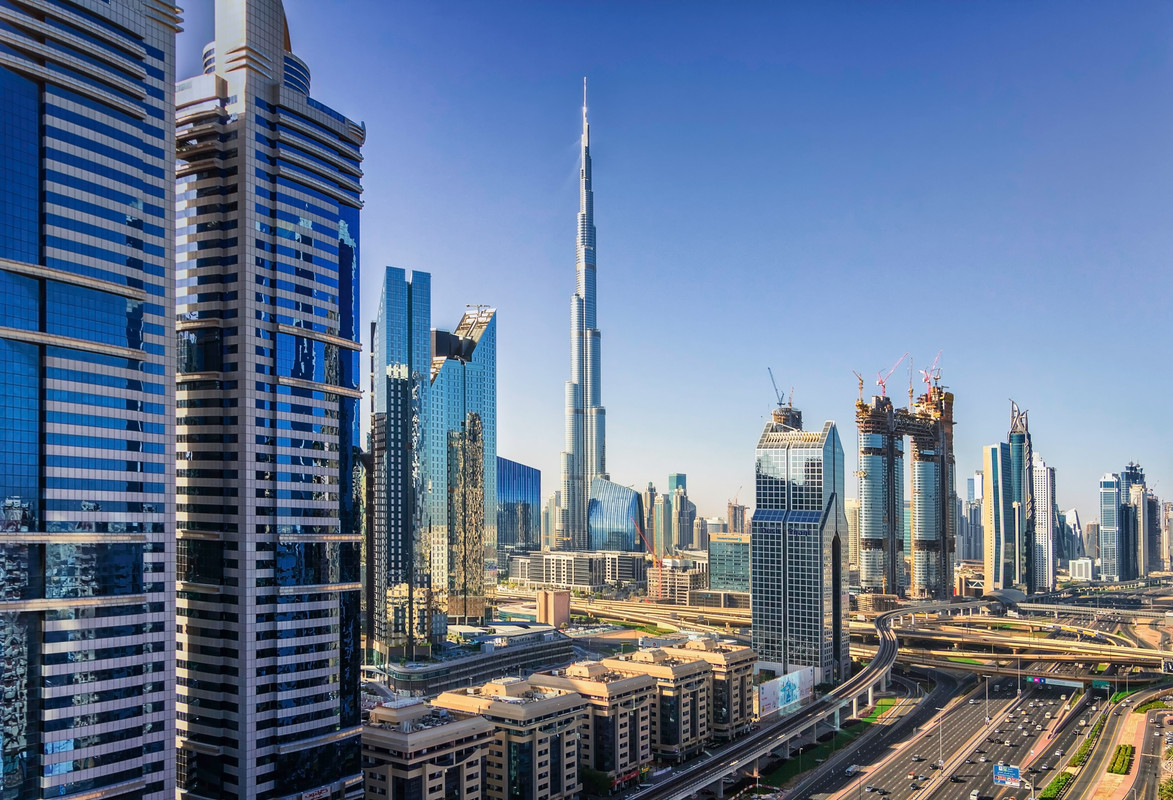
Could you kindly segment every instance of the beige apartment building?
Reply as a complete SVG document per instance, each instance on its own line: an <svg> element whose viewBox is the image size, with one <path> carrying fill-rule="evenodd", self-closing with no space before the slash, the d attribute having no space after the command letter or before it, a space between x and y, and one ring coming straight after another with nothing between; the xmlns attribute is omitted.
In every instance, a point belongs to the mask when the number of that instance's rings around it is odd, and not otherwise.
<svg viewBox="0 0 1173 800"><path fill-rule="evenodd" d="M525 679L509 677L496 679L482 686L444 692L433 701L434 705L459 713L480 715L493 725L494 731L485 763L484 796L493 800L571 800L582 789L578 766L580 717L586 713L586 702L577 692L534 684Z"/></svg>
<svg viewBox="0 0 1173 800"><path fill-rule="evenodd" d="M447 800L478 800L482 798L485 763L495 731L494 725L480 716L465 714L435 707L418 698L405 698L371 709L369 721L362 726L362 744L364 800L385 800L408 797L441 797Z"/></svg>
<svg viewBox="0 0 1173 800"><path fill-rule="evenodd" d="M712 689L713 669L703 659L675 657L659 647L606 659L601 663L609 669L621 673L650 676L656 679L657 696L651 710L652 730L652 750L654 757L663 761L680 762L698 752L712 737L709 714Z"/></svg>
<svg viewBox="0 0 1173 800"><path fill-rule="evenodd" d="M754 721L753 673L757 660L755 652L748 646L735 642L724 642L709 638L690 640L678 646L662 647L664 653L675 658L705 661L712 668L712 692L710 702L709 724L715 738L728 740L746 732Z"/></svg>
<svg viewBox="0 0 1173 800"><path fill-rule="evenodd" d="M649 675L613 671L597 660L575 663L566 669L532 675L529 681L537 685L577 692L586 701L586 713L582 716L580 726L580 766L605 774L611 788L617 788L637 782L641 771L652 762L651 712L657 695L657 680Z"/></svg>

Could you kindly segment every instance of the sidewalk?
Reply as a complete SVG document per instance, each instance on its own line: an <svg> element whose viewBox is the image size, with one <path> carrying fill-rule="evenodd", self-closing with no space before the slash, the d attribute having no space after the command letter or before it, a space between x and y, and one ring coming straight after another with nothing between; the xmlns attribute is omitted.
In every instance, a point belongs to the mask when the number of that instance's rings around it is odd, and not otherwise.
<svg viewBox="0 0 1173 800"><path fill-rule="evenodd" d="M1122 800L1132 788L1138 774L1145 742L1147 714L1132 713L1132 707L1126 707L1128 717L1123 723L1118 737L1112 744L1112 752L1118 745L1131 744L1136 748L1132 765L1128 774L1120 775L1105 772L1099 779L1089 800Z"/></svg>

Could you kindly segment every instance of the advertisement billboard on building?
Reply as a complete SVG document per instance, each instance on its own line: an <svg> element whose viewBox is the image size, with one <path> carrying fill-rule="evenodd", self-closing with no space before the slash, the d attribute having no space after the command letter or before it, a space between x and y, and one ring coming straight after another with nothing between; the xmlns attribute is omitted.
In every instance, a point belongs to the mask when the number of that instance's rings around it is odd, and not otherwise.
<svg viewBox="0 0 1173 800"><path fill-rule="evenodd" d="M762 683L757 687L758 703L758 717L764 717L779 711L787 713L799 707L799 705L812 697L814 682L814 667L807 667Z"/></svg>

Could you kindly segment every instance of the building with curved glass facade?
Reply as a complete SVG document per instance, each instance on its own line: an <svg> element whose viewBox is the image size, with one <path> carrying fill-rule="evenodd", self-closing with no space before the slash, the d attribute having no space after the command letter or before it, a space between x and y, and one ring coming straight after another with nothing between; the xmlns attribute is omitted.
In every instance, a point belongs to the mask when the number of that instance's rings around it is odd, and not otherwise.
<svg viewBox="0 0 1173 800"><path fill-rule="evenodd" d="M597 477L591 482L588 509L588 538L590 550L597 551L603 550L631 552L637 552L646 550L638 527L645 518L641 494L632 489Z"/></svg>
<svg viewBox="0 0 1173 800"><path fill-rule="evenodd" d="M176 86L178 407L178 684L178 797L290 797L302 793L335 798L360 789L360 531L354 518L353 468L358 445L359 351L358 313L362 126L310 96L310 70L293 53L281 0L216 0L215 39L204 51L204 73Z"/></svg>
<svg viewBox="0 0 1173 800"><path fill-rule="evenodd" d="M0 325L3 417L0 421L0 499L3 503L0 591L0 798L67 796L169 798L174 796L175 655L174 542L174 243L173 82L178 10L166 2L119 0L86 3L45 0L41 2L0 2L0 99L0 286L6 306Z"/></svg>

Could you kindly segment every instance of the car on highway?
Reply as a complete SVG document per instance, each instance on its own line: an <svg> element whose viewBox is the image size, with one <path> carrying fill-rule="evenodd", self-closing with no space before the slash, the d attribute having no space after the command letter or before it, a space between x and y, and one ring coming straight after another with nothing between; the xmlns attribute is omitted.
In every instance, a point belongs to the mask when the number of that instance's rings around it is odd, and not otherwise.
<svg viewBox="0 0 1173 800"><path fill-rule="evenodd" d="M1005 764L1004 760L999 760L997 763L998 766L1005 766Z"/></svg>
<svg viewBox="0 0 1173 800"><path fill-rule="evenodd" d="M927 776L918 774L915 779L919 781L924 781L928 780Z"/></svg>
<svg viewBox="0 0 1173 800"><path fill-rule="evenodd" d="M912 761L915 762L919 762L924 761L924 757L918 754L914 754L912 757Z"/></svg>
<svg viewBox="0 0 1173 800"><path fill-rule="evenodd" d="M987 763L989 762L989 758L983 755L979 760L983 763Z"/></svg>
<svg viewBox="0 0 1173 800"><path fill-rule="evenodd" d="M1036 732L1040 732L1044 729L1042 725L1036 725L1035 728Z"/></svg>
<svg viewBox="0 0 1173 800"><path fill-rule="evenodd" d="M864 791L869 793L874 792L876 791L876 787L871 785L866 785L864 789Z"/></svg>
<svg viewBox="0 0 1173 800"><path fill-rule="evenodd" d="M916 783L914 782L909 784L909 789L914 791L919 790L920 786Z"/></svg>
<svg viewBox="0 0 1173 800"><path fill-rule="evenodd" d="M1062 757L1064 754L1064 750L1060 749L1057 749L1054 754L1057 757Z"/></svg>
<svg viewBox="0 0 1173 800"><path fill-rule="evenodd" d="M971 764L975 763L972 759L968 758L964 760L965 765L966 764Z"/></svg>
<svg viewBox="0 0 1173 800"><path fill-rule="evenodd" d="M959 783L964 782L959 776L955 775L951 775L948 780L952 783Z"/></svg>

